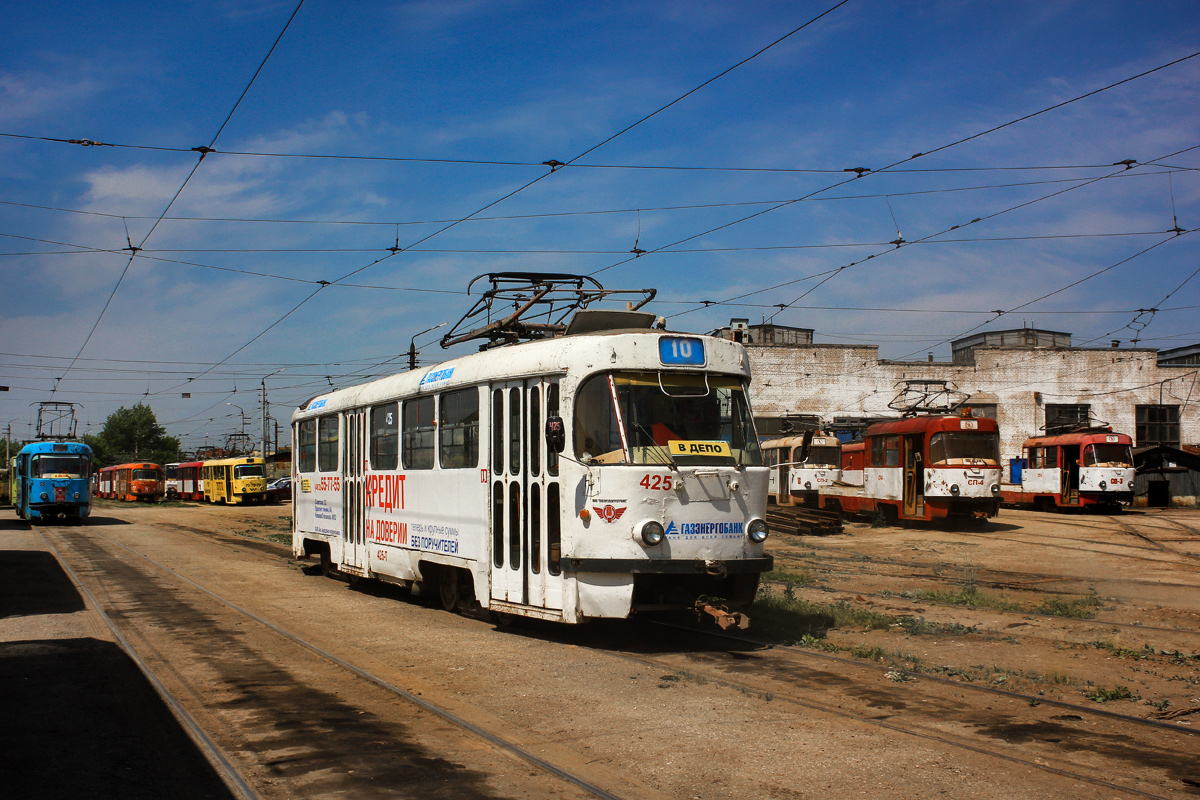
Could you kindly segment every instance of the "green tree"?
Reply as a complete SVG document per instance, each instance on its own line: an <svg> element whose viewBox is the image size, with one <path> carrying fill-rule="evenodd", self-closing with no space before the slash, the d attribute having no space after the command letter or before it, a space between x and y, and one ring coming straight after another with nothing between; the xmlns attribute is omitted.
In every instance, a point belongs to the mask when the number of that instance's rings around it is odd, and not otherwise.
<svg viewBox="0 0 1200 800"><path fill-rule="evenodd" d="M155 414L149 406L140 403L130 408L121 407L107 418L103 428L98 435L84 437L84 441L93 449L97 463L103 465L139 461L163 464L178 460L179 439L167 435L165 428L158 424Z"/></svg>

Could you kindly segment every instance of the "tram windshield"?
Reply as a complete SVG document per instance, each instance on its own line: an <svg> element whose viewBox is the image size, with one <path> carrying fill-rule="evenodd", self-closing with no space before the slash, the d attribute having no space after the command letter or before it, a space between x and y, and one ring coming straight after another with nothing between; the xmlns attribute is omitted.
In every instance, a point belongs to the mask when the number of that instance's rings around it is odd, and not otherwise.
<svg viewBox="0 0 1200 800"><path fill-rule="evenodd" d="M263 465L259 464L253 464L249 465L237 465L234 469L234 478L239 479L261 477L265 477L265 473Z"/></svg>
<svg viewBox="0 0 1200 800"><path fill-rule="evenodd" d="M90 474L90 459L80 455L38 455L33 457L31 467L32 477L47 477L53 475L65 475L71 478L88 478Z"/></svg>
<svg viewBox="0 0 1200 800"><path fill-rule="evenodd" d="M992 433L957 431L942 431L933 434L930 438L929 447L930 466L998 466L999 439L997 434Z"/></svg>
<svg viewBox="0 0 1200 800"><path fill-rule="evenodd" d="M574 411L574 451L581 462L595 464L682 465L763 465L743 382L735 377L691 373L615 372L592 376L578 388ZM688 454L672 454L668 443L679 441Z"/></svg>
<svg viewBox="0 0 1200 800"><path fill-rule="evenodd" d="M132 475L132 480L160 480L162 473L156 469L134 469Z"/></svg>
<svg viewBox="0 0 1200 800"><path fill-rule="evenodd" d="M839 448L831 446L815 446L810 449L807 459L803 463L806 467L815 468L819 467L834 468L839 465L841 460Z"/></svg>
<svg viewBox="0 0 1200 800"><path fill-rule="evenodd" d="M1132 467L1132 457L1129 445L1124 444L1096 443L1085 446L1083 455L1082 466L1089 467Z"/></svg>

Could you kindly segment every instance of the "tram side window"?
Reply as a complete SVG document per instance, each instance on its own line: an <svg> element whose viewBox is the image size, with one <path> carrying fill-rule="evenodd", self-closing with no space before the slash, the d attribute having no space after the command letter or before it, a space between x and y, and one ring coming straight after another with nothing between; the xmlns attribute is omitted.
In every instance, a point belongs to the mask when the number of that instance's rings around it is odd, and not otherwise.
<svg viewBox="0 0 1200 800"><path fill-rule="evenodd" d="M403 462L405 469L432 469L434 465L435 428L434 421L434 397L429 396L407 401L403 404L403 433L402 438Z"/></svg>
<svg viewBox="0 0 1200 800"><path fill-rule="evenodd" d="M892 435L890 436L877 436L872 438L871 466L898 467L900 463L899 454L899 436Z"/></svg>
<svg viewBox="0 0 1200 800"><path fill-rule="evenodd" d="M371 468L377 470L394 470L398 468L399 448L399 431L398 406L394 402L373 407L371 411L370 450L370 460Z"/></svg>
<svg viewBox="0 0 1200 800"><path fill-rule="evenodd" d="M317 466L319 471L324 472L336 471L338 467L338 450L339 418L335 415L318 418Z"/></svg>
<svg viewBox="0 0 1200 800"><path fill-rule="evenodd" d="M298 460L297 467L299 472L311 472L315 470L316 462L316 419L302 420L298 426ZM202 477L207 478L208 468L202 466Z"/></svg>
<svg viewBox="0 0 1200 800"><path fill-rule="evenodd" d="M442 395L440 399L440 465L443 469L474 468L479 464L479 432L480 424L479 391L476 387Z"/></svg>

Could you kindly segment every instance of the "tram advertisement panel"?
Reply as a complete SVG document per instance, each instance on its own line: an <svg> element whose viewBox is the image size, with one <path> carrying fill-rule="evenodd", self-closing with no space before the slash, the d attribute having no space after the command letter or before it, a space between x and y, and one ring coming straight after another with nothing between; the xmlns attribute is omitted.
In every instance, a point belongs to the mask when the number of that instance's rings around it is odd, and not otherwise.
<svg viewBox="0 0 1200 800"><path fill-rule="evenodd" d="M365 525L366 540L372 547L372 571L389 572L382 562L388 562L386 551L374 546L393 547L476 560L480 558L479 543L485 540L486 498L487 482L481 482L480 470L413 471L386 474L368 473L364 479Z"/></svg>

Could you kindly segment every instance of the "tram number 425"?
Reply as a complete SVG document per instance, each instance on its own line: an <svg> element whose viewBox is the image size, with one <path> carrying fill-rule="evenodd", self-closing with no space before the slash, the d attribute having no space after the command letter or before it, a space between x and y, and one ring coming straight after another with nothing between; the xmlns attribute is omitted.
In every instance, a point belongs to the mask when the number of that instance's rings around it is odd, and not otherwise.
<svg viewBox="0 0 1200 800"><path fill-rule="evenodd" d="M658 490L669 491L673 489L672 476L668 475L645 475L639 483L643 487L650 490Z"/></svg>

